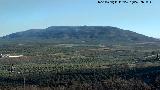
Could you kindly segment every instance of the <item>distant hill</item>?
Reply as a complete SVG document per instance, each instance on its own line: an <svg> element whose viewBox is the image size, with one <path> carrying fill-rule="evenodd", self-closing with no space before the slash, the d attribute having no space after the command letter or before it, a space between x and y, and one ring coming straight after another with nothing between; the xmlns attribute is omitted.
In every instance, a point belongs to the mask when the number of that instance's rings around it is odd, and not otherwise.
<svg viewBox="0 0 160 90"><path fill-rule="evenodd" d="M31 29L26 31L14 33L6 36L2 37L3 40L8 40L15 41L13 40L24 41L41 41L48 42L46 41L57 42L98 42L102 43L111 42L151 42L158 41L160 40L150 37L127 30L124 30L119 28L108 26L52 26L45 29Z"/></svg>

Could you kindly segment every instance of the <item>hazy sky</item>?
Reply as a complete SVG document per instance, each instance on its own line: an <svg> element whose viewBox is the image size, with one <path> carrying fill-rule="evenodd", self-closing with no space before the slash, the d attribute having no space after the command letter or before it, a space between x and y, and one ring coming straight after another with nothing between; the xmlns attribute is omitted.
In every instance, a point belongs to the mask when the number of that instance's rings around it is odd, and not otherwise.
<svg viewBox="0 0 160 90"><path fill-rule="evenodd" d="M149 36L156 37L160 38L160 0L152 0L151 4L115 4L116 5L108 4L98 4L97 1L99 0L0 0L0 36L1 36L15 32L27 30L29 29L46 28L50 26L79 26L83 25L94 26L112 26L122 28L122 29L134 31ZM142 0L145 1L147 0Z"/></svg>

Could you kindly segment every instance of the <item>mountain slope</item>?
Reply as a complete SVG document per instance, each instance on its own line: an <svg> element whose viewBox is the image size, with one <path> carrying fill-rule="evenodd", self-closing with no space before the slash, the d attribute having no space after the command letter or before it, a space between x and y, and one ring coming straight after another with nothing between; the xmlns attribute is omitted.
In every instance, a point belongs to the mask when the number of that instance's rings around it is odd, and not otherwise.
<svg viewBox="0 0 160 90"><path fill-rule="evenodd" d="M66 42L69 41L75 41L80 42L78 41L96 42L149 42L158 41L158 40L153 38L142 35L128 30L123 30L115 27L105 26L54 26L44 29L33 29L21 32L14 33L3 37L1 38L8 40L24 40L22 41L28 40L32 41L39 40L49 40Z"/></svg>

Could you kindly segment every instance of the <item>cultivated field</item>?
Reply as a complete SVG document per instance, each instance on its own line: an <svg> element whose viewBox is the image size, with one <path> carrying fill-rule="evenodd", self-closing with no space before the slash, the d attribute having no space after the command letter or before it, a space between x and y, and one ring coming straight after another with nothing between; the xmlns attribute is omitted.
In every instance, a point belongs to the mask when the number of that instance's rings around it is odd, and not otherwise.
<svg viewBox="0 0 160 90"><path fill-rule="evenodd" d="M0 53L4 54L17 55L24 55L21 57L16 57L12 58L8 57L0 57L0 85L2 90L9 89L21 90L25 88L27 90L47 90L45 89L52 90L54 89L59 90L118 90L143 90L160 89L160 62L159 58L160 50L160 43L147 43L125 44L66 44L43 43L5 43L0 45Z"/></svg>

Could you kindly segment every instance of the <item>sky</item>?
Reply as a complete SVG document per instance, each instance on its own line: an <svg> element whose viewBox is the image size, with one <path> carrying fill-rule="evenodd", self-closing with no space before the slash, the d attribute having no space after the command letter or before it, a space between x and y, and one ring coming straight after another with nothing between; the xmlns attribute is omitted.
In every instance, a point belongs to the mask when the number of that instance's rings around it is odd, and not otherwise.
<svg viewBox="0 0 160 90"><path fill-rule="evenodd" d="M30 29L43 29L52 26L81 26L85 25L90 26L111 26L120 28L125 30L129 30L142 34L146 35L151 37L160 38L160 0L152 0L152 3L146 3L130 4L132 3L124 4L125 3L116 4L98 3L98 0L0 0L0 36L4 36L13 33L21 31L29 30ZM133 0L127 0L130 1L135 1ZM108 1L112 1L110 0L105 0ZM144 0L142 1L146 1L148 0Z"/></svg>

